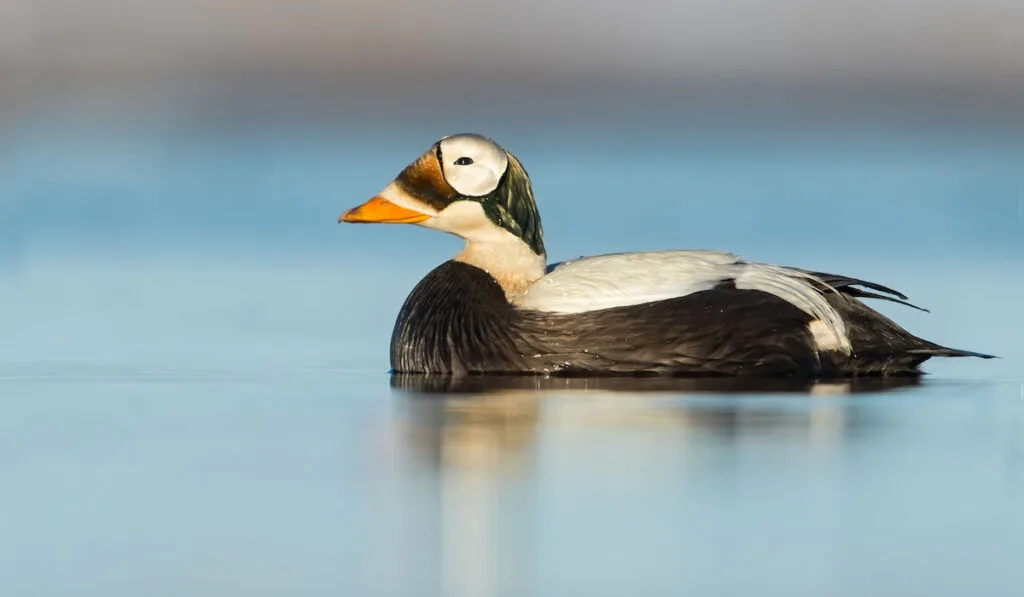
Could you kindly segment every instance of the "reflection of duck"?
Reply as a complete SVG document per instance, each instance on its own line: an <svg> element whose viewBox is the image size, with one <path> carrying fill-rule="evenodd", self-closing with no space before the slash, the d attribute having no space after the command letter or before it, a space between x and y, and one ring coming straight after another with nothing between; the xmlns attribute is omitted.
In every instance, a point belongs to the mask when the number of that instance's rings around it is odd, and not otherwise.
<svg viewBox="0 0 1024 597"><path fill-rule="evenodd" d="M649 376L558 377L524 376L429 376L399 373L392 376L390 385L395 389L413 394L489 394L513 391L536 392L570 391L591 392L705 394L753 393L764 394L784 393L817 395L885 392L919 385L921 380L917 376L867 377L831 380L818 380L802 378L699 377Z"/></svg>
<svg viewBox="0 0 1024 597"><path fill-rule="evenodd" d="M809 381L794 379L763 379L745 377L681 378L671 376L571 378L528 376L429 376L414 374L395 374L390 385L404 397L399 403L410 430L405 436L417 458L445 468L470 469L497 467L507 472L527 465L536 437L572 429L601 433L605 430L643 429L646 433L703 431L724 437L760 430L834 442L848 433L877 425L873 411L856 407L857 402L833 398L837 395L886 392L919 386L920 378L908 376Z"/></svg>
<svg viewBox="0 0 1024 597"><path fill-rule="evenodd" d="M607 255L570 261L547 269L540 219L527 174L515 157L488 139L471 134L443 138L407 168L377 196L338 218L347 222L413 223L458 235L468 241L462 252L427 275L406 299L392 336L391 361L396 372L443 373L532 373L597 374L651 372L691 375L771 375L823 377L874 374L917 374L919 364L933 356L988 356L944 347L916 337L857 299L876 298L902 303L905 296L886 287L853 278L743 261L729 254L704 251L680 251Z"/></svg>
<svg viewBox="0 0 1024 597"><path fill-rule="evenodd" d="M504 465L514 465L506 456L517 454L533 442L538 423L541 393L533 392L499 391L485 394L467 394L446 396L439 400L412 400L403 402L403 411L415 422L410 435L418 445L417 452L446 465L472 468L492 466L505 458Z"/></svg>

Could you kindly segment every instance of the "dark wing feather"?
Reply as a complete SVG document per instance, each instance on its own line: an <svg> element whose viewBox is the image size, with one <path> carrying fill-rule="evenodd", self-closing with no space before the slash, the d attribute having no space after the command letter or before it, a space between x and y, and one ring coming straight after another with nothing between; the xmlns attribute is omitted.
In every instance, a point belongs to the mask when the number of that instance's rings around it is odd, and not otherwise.
<svg viewBox="0 0 1024 597"><path fill-rule="evenodd" d="M824 291L830 288L856 298L865 298L883 300L899 304L924 312L929 312L928 310L908 302L908 297L899 291L876 283L841 275L803 270L796 270L811 276L825 285ZM856 287L863 287L878 292L870 292Z"/></svg>

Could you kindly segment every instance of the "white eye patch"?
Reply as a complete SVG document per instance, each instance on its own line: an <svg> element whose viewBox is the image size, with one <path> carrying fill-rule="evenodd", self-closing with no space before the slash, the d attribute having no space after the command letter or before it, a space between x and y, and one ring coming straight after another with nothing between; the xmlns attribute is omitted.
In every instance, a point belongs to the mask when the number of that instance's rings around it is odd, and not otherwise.
<svg viewBox="0 0 1024 597"><path fill-rule="evenodd" d="M445 180L459 193L465 196L476 197L486 195L495 190L508 165L508 159L504 150L492 141L484 137L470 134L463 134L444 138L440 142L440 156Z"/></svg>

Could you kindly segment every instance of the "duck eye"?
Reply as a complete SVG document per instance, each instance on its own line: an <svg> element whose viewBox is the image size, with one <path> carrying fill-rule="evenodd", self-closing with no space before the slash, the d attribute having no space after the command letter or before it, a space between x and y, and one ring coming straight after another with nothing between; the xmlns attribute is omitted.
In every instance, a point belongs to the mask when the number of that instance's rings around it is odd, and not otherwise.
<svg viewBox="0 0 1024 597"><path fill-rule="evenodd" d="M454 161L455 165L463 166L470 165L474 163L473 159L468 157L461 157Z"/></svg>

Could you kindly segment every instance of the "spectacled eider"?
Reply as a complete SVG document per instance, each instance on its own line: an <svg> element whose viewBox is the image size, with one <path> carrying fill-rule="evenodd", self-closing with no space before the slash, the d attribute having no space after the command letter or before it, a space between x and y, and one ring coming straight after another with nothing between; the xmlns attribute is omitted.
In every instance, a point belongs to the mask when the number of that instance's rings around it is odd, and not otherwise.
<svg viewBox="0 0 1024 597"><path fill-rule="evenodd" d="M517 158L487 138L469 133L442 138L371 200L342 214L338 221L360 223L410 223L454 234L467 240L463 250L428 274L411 292L399 314L391 339L391 364L395 373L479 374L500 373L581 375L632 374L800 376L917 375L919 364L933 356L992 358L983 354L947 348L912 335L857 299L883 299L907 305L905 295L889 288L854 278L745 261L725 252L679 251L612 254L567 261L547 267L540 219L528 176Z"/></svg>

